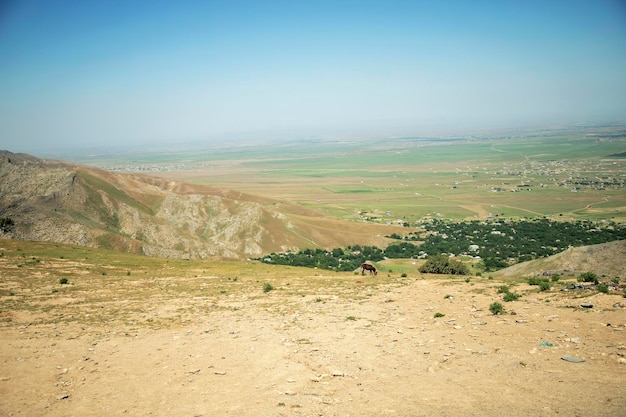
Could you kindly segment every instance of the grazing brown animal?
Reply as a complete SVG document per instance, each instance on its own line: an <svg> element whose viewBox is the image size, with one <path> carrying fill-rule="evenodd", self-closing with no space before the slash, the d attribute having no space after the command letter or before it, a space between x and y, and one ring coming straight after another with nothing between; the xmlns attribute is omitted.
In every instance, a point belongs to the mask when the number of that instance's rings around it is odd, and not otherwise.
<svg viewBox="0 0 626 417"><path fill-rule="evenodd" d="M377 275L377 271L376 267L372 265L367 263L363 263L361 266L362 270L362 275L364 275L366 270L370 272L370 276L373 272L374 275Z"/></svg>

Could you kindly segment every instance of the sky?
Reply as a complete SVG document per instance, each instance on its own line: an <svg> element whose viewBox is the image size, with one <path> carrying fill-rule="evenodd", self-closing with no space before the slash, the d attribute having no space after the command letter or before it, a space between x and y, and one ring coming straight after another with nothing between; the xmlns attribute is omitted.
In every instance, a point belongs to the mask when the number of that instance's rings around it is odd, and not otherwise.
<svg viewBox="0 0 626 417"><path fill-rule="evenodd" d="M0 149L30 153L50 149L162 144L215 143L282 138L316 138L417 136L457 129L538 126L563 123L626 120L626 0L479 1L314 1L178 1L0 0Z"/></svg>

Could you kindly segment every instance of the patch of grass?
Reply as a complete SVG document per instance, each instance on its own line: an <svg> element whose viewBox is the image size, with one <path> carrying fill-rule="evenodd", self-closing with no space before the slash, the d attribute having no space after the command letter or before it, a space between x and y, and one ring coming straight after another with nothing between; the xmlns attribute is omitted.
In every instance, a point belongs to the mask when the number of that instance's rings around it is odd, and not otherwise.
<svg viewBox="0 0 626 417"><path fill-rule="evenodd" d="M607 285L603 284L598 284L597 286L597 290L602 293L608 294L609 289Z"/></svg>
<svg viewBox="0 0 626 417"><path fill-rule="evenodd" d="M345 320L352 321L356 321L356 317L354 316L349 316L345 318L347 319Z"/></svg>
<svg viewBox="0 0 626 417"><path fill-rule="evenodd" d="M68 279L66 278L62 278L59 280L59 284L64 285L69 283Z"/></svg>
<svg viewBox="0 0 626 417"><path fill-rule="evenodd" d="M440 318L445 316L445 314L438 312L434 314L434 318Z"/></svg>
<svg viewBox="0 0 626 417"><path fill-rule="evenodd" d="M263 286L263 292L266 293L267 293L275 289L273 285L269 283L265 283Z"/></svg>

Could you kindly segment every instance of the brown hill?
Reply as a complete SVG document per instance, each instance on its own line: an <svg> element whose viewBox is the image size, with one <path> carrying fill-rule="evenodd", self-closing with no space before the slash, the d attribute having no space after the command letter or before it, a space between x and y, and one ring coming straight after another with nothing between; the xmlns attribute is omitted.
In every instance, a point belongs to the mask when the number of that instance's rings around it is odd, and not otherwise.
<svg viewBox="0 0 626 417"><path fill-rule="evenodd" d="M388 227L353 223L327 217L314 210L241 193L162 179L143 175L115 173L58 161L44 160L27 155L0 151L0 217L11 218L14 222L13 228L0 233L1 237L67 243L91 247L107 248L153 256L184 258L204 258L215 256L239 258L261 256L266 253L310 247L332 248L356 243L383 246L387 243L382 236L391 232Z"/></svg>
<svg viewBox="0 0 626 417"><path fill-rule="evenodd" d="M592 272L599 276L612 278L617 277L626 279L626 241L615 241L609 243L578 247L573 247L555 255L546 258L520 263L496 272L494 275L502 277L514 276L556 275L576 275L587 272Z"/></svg>

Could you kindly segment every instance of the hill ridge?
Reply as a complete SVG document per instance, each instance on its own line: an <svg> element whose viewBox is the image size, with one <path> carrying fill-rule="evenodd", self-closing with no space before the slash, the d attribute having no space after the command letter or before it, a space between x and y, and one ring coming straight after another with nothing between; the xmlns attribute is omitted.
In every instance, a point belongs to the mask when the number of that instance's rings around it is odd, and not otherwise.
<svg viewBox="0 0 626 417"><path fill-rule="evenodd" d="M520 263L495 272L495 276L504 277L542 275L577 275L587 272L592 272L600 276L612 278L618 277L624 279L626 278L626 241L621 240L606 243L577 247L570 247L564 251L548 257Z"/></svg>
<svg viewBox="0 0 626 417"><path fill-rule="evenodd" d="M75 244L82 246L105 248L152 256L182 258L198 258L219 257L238 258L257 257L269 252L295 250L313 245L329 248L360 242L373 245L385 245L388 227L376 225L364 225L328 217L312 209L272 200L258 196L201 185L197 185L134 173L118 173L61 161L39 159L29 155L0 151L0 217L8 217L15 221L14 228L1 237Z"/></svg>

